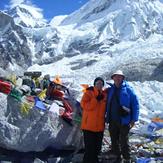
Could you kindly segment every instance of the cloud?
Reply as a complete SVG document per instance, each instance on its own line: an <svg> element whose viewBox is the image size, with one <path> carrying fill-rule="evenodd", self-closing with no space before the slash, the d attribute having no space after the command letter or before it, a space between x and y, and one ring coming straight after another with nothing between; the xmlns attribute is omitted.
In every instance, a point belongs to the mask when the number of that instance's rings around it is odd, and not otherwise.
<svg viewBox="0 0 163 163"><path fill-rule="evenodd" d="M22 3L26 0L10 0L10 5L17 5Z"/></svg>
<svg viewBox="0 0 163 163"><path fill-rule="evenodd" d="M32 1L30 0L10 0L10 6L13 7L23 3L27 4L32 5Z"/></svg>

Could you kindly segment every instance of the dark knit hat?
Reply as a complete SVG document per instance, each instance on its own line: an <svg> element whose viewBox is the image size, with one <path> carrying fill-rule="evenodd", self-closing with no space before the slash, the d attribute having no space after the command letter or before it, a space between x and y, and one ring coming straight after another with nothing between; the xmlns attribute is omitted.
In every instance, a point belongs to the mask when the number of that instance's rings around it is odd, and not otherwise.
<svg viewBox="0 0 163 163"><path fill-rule="evenodd" d="M102 81L104 87L104 79L100 77L97 77L94 81L94 85L95 87L95 83L99 80Z"/></svg>

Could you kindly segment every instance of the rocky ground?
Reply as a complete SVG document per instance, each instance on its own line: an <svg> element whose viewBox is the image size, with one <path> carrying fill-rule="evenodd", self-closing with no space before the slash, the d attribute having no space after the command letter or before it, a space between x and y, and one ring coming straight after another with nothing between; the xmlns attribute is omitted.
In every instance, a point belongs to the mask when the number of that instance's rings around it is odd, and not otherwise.
<svg viewBox="0 0 163 163"><path fill-rule="evenodd" d="M0 154L1 152L0 159L2 160L1 163L82 163L82 161L84 150L77 151L71 150L56 150L52 148L48 148L42 152L26 152L26 153L8 150L2 149L1 147ZM162 134L163 130L163 129L157 130L153 136L149 137L149 135L143 135L132 133L130 135L130 141L132 156L132 162L139 163L162 163L163 161L163 138L158 134ZM99 160L103 163L115 163L114 159L109 158L110 140L108 131L106 129L105 134L103 141L102 151L99 157ZM117 160L116 163L118 163Z"/></svg>

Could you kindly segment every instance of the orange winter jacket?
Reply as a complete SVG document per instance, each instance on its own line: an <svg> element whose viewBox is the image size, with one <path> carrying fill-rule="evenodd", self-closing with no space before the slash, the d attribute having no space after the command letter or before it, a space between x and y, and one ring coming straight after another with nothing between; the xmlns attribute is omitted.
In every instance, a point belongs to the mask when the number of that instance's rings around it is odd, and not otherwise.
<svg viewBox="0 0 163 163"><path fill-rule="evenodd" d="M91 131L96 132L104 131L105 125L105 118L106 100L106 91L102 91L102 94L104 98L101 100L99 101L95 98L97 97L99 93L97 89L94 87L88 87L81 100L81 106L83 110L82 116L81 129L83 130L87 130Z"/></svg>

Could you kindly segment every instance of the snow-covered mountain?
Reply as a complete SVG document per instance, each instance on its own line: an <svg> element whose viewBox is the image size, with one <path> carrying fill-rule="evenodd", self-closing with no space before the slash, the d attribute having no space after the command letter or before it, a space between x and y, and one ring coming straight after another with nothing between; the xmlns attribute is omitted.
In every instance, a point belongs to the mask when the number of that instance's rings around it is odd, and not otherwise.
<svg viewBox="0 0 163 163"><path fill-rule="evenodd" d="M11 7L8 11L6 11L8 14L14 18L15 23L21 25L25 27L30 27L32 28L37 27L35 28L39 27L46 26L46 21L43 17L41 9L37 8L37 7L22 3L20 3L20 4L12 6Z"/></svg>
<svg viewBox="0 0 163 163"><path fill-rule="evenodd" d="M13 37L9 37L9 33L17 33L22 32L21 36L22 40L18 39L16 47L11 46L10 48L3 48L3 55L8 56L6 59L13 58L11 52L16 50L22 58L25 56L29 56L29 58L23 67L24 68L28 67L36 63L39 64L48 64L66 57L70 57L70 59L77 55L81 55L81 59L75 62L76 67L71 64L71 69L74 73L78 71L84 71L80 69L86 66L90 68L95 66L97 62L100 63L99 60L103 60L106 61L105 57L108 58L106 65L102 66L111 71L114 69L122 67L124 70L127 69L127 74L134 72L140 75L136 76L132 75L135 81L138 76L143 80L150 80L154 77L157 81L157 78L162 79L162 76L158 75L159 70L151 77L149 71L153 72L161 63L162 59L162 48L161 46L163 30L163 4L158 0L138 0L134 1L130 0L91 0L80 9L68 16L62 16L54 18L50 23L46 23L39 9L36 7L25 4L21 4L14 6L4 13L0 14L2 18L4 14L10 18L12 22L18 29L13 29L11 28L9 32L7 31L6 35L1 34L1 46L4 39L5 40L11 40L4 43L9 44ZM8 23L1 28L1 31L6 31ZM13 63L20 65L17 58ZM140 69L143 70L146 75L141 76L142 72ZM151 44L152 48L148 48L147 43ZM107 76L105 72L101 73L99 74ZM21 42L26 42L25 47ZM8 63L13 64L11 59ZM139 64L135 63L139 59ZM150 61L152 57L154 61ZM130 65L130 69L126 68ZM20 46L20 49L15 48ZM145 64L150 66L143 66ZM24 47L26 51L24 52Z"/></svg>
<svg viewBox="0 0 163 163"><path fill-rule="evenodd" d="M65 45L69 47L66 50L66 52L80 51L83 53L83 51L90 52L92 49L98 51L98 53L102 53L108 51L109 47L122 41L127 40L131 40L135 41L140 38L145 40L149 37L154 33L161 34L162 36L163 26L163 4L156 0L152 1L148 0L138 0L134 1L130 0L91 0L86 4L82 8L75 12L70 15L61 22L61 25L66 25L73 26L73 31L69 37L68 37L70 45L67 45L67 40Z"/></svg>
<svg viewBox="0 0 163 163"><path fill-rule="evenodd" d="M0 12L0 45L1 61L0 59L1 70L3 73L3 70L11 70L19 72L31 65L31 50L29 46L28 45L28 41L26 37L23 32L21 27L15 24L12 17L8 15L3 12Z"/></svg>
<svg viewBox="0 0 163 163"><path fill-rule="evenodd" d="M122 69L126 72L129 81L138 80L140 81L151 80L163 81L162 69L163 51L162 47L163 35L163 4L157 0L138 0L134 1L128 0L91 0L81 8L65 18L66 19L60 18L61 22L59 26L51 23L60 33L60 37L61 37L57 51L64 56L69 57L52 64L52 67L57 64L70 70L70 74L79 75L83 76L87 81L89 76L91 80L92 78L98 75L104 76L109 80L110 73L116 69ZM63 68L57 66L53 72L53 74L58 73L64 74ZM65 74L68 74L67 70Z"/></svg>
<svg viewBox="0 0 163 163"><path fill-rule="evenodd" d="M48 63L50 57L54 59L55 51L55 47L58 42L59 38L57 35L56 29L48 25L43 17L41 13L39 13L38 9L24 4L20 4L6 11L0 12L0 20L1 18L0 27L0 51L2 56L1 65L1 73L4 73L6 69L9 72L15 72L18 74L20 74L26 69L34 63ZM54 60L50 61L51 62Z"/></svg>
<svg viewBox="0 0 163 163"><path fill-rule="evenodd" d="M8 64L27 65L22 67L24 68L28 67L36 63L40 65L48 64L58 60L64 65L64 61L68 60L65 66L70 66L70 70L74 73L86 75L85 70L89 69L89 73L94 74L93 76L102 75L108 79L111 72L118 68L122 68L128 74L133 74L128 80L139 80L143 81L148 80L163 80L162 74L160 74L162 66L162 51L163 17L163 5L157 0L138 0L134 1L128 0L91 0L80 9L68 16L62 16L54 18L49 24L45 24L45 21L37 8L22 4L15 6L6 12L9 14L1 12L1 17L2 23L1 28L1 52ZM21 58L27 57L29 59L25 58L26 63L19 64L19 57L14 57L15 53L18 53ZM56 73L58 70L57 66L53 72ZM15 45L15 41L17 46L9 46L10 44ZM12 24L10 28L8 24ZM12 66L13 70L16 66ZM2 68L5 68L4 63ZM95 69L97 71L92 73ZM94 68L99 67L97 70Z"/></svg>
<svg viewBox="0 0 163 163"><path fill-rule="evenodd" d="M92 24L92 27L96 28L98 32L101 42L105 39L113 39L115 38L120 40L125 39L135 40L139 38L147 38L153 33L158 33L162 34L163 25L162 21L163 17L163 12L162 10L163 4L157 0L134 0L136 1L128 0L90 0L87 4L77 11L68 16L67 18L62 21L61 25L75 24L77 28L86 24Z"/></svg>

